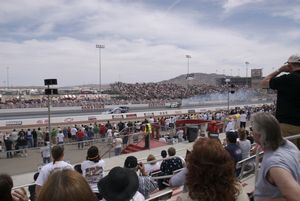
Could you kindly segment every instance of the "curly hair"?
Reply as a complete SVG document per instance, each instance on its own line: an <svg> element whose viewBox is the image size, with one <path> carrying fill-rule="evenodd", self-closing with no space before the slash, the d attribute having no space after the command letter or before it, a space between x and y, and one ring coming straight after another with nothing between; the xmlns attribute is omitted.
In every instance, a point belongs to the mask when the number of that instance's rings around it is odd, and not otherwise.
<svg viewBox="0 0 300 201"><path fill-rule="evenodd" d="M187 167L188 171L186 179L186 183L189 189L189 195L193 200L202 201L231 201L235 200L239 193L239 187L238 187L234 172L234 163L229 154L223 147L220 142L214 139L205 138L201 138L195 142L193 146L193 150L188 157L188 163Z"/></svg>

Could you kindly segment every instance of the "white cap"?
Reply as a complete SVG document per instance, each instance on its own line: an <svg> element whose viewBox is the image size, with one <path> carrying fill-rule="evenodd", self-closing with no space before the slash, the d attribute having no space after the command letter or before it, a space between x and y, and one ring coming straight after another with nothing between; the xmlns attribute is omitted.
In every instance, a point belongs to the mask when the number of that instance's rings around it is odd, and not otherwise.
<svg viewBox="0 0 300 201"><path fill-rule="evenodd" d="M300 63L300 56L298 55L293 55L289 57L287 62L285 63Z"/></svg>

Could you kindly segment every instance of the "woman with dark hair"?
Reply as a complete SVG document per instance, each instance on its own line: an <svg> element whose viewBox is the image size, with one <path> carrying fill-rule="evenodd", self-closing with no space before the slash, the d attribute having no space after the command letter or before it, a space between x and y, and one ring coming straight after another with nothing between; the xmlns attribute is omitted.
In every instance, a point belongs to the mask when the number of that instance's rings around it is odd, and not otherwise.
<svg viewBox="0 0 300 201"><path fill-rule="evenodd" d="M49 175L53 173L55 171L63 169L73 169L72 165L71 165L68 163L63 161L64 157L64 148L60 146L54 146L51 151L52 159L53 157L53 162L47 164L43 166L38 177L36 181L36 198L38 198L40 190L40 189L46 181L48 179Z"/></svg>
<svg viewBox="0 0 300 201"><path fill-rule="evenodd" d="M13 187L13 183L12 179L9 175L5 174L1 174L0 177L0 200L7 201L12 201L11 191Z"/></svg>
<svg viewBox="0 0 300 201"><path fill-rule="evenodd" d="M15 190L12 190L13 186L13 181L11 177L9 175L5 174L0 174L0 200L3 201L29 201L26 192L24 188L20 188Z"/></svg>
<svg viewBox="0 0 300 201"><path fill-rule="evenodd" d="M188 157L187 167L186 182L189 192L181 194L176 200L195 201L242 201L248 201L249 199L247 195L243 190L242 186L236 179L234 171L234 163L231 157L227 151L223 148L222 144L218 141L214 139L205 138L201 138L197 140L193 146L193 150Z"/></svg>
<svg viewBox="0 0 300 201"><path fill-rule="evenodd" d="M104 172L104 168L105 162L100 157L98 148L95 146L91 146L88 150L86 160L82 162L81 166L82 172L82 174L90 186L93 192L95 193L99 200L101 200L102 199L101 192L99 192L97 185L97 184L103 177Z"/></svg>
<svg viewBox="0 0 300 201"><path fill-rule="evenodd" d="M43 186L37 199L37 201L57 201L61 200L66 201L97 201L97 198L91 190L85 179L77 172L73 170L67 169L62 169L64 170L59 170L50 175L48 179Z"/></svg>

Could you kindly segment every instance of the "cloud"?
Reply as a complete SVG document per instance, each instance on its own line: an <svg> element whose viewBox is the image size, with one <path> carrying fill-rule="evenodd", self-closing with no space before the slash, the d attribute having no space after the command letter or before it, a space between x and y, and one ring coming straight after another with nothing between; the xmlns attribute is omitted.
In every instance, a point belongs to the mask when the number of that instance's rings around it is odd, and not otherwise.
<svg viewBox="0 0 300 201"><path fill-rule="evenodd" d="M297 5L284 5L283 7L279 7L273 12L273 16L279 16L286 17L292 19L299 24L300 22L300 15L299 8L300 10L300 6L299 4Z"/></svg>
<svg viewBox="0 0 300 201"><path fill-rule="evenodd" d="M264 0L225 0L224 4L223 5L224 10L225 8L225 12L229 12L239 7L245 6L249 4L254 4L256 3L266 1Z"/></svg>
<svg viewBox="0 0 300 201"><path fill-rule="evenodd" d="M289 55L298 51L297 45L286 45L292 41L292 35L296 36L297 30L291 28L290 36L282 41L272 40L272 34L266 38L258 29L253 29L253 38L243 31L213 23L208 23L204 12L197 12L193 8L189 13L181 11L179 6L173 6L173 10L166 15L166 10L159 7L150 6L139 1L105 1L89 0L81 1L77 0L71 1L29 1L23 0L18 5L16 0L10 0L14 3L1 4L0 9L8 9L8 13L12 11L20 11L13 16L5 16L0 22L0 29L5 30L0 39L0 70L5 70L6 66L10 67L11 85L43 85L43 78L57 78L61 86L94 83L98 83L99 63L99 52L94 45L103 43L105 47L102 51L102 83L111 83L115 81L132 82L144 82L159 81L171 78L187 72L187 62L185 55L189 53L192 57L190 61L190 72L202 72L211 73L224 71L228 73L231 68L236 75L239 69L243 73L245 60L250 62L250 68L264 67L268 71L284 62ZM0 77L0 84L6 79L3 73ZM175 5L179 1L174 1L171 5ZM23 12L20 7L26 8ZM26 5L31 2L31 6Z"/></svg>

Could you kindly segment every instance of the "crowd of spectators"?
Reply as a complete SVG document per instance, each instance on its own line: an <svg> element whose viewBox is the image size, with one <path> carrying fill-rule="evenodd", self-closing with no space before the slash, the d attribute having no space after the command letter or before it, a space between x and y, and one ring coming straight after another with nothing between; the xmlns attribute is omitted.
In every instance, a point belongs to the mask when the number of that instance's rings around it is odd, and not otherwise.
<svg viewBox="0 0 300 201"><path fill-rule="evenodd" d="M195 85L190 85L188 88L183 86L171 83L142 83L130 84L119 82L110 85L112 90L118 93L124 97L130 100L139 101L137 102L142 102L146 100L154 100L158 101L163 100L170 100L187 98L198 95L216 93L225 91L226 88L222 86L206 85L207 84Z"/></svg>
<svg viewBox="0 0 300 201"><path fill-rule="evenodd" d="M130 84L118 82L110 85L110 94L87 94L65 95L56 95L51 98L51 105L54 107L88 106L94 106L94 108L103 108L104 105L115 105L138 104L157 104L161 106L172 101L180 101L180 100L197 96L215 94L223 94L227 92L228 88L225 86L220 86L201 84L193 84L188 87L171 83L142 83ZM8 96L0 98L0 109L29 108L42 108L48 106L48 98L41 95L29 95L25 96ZM258 91L250 88L240 87L235 87L236 90L254 92L259 95Z"/></svg>

